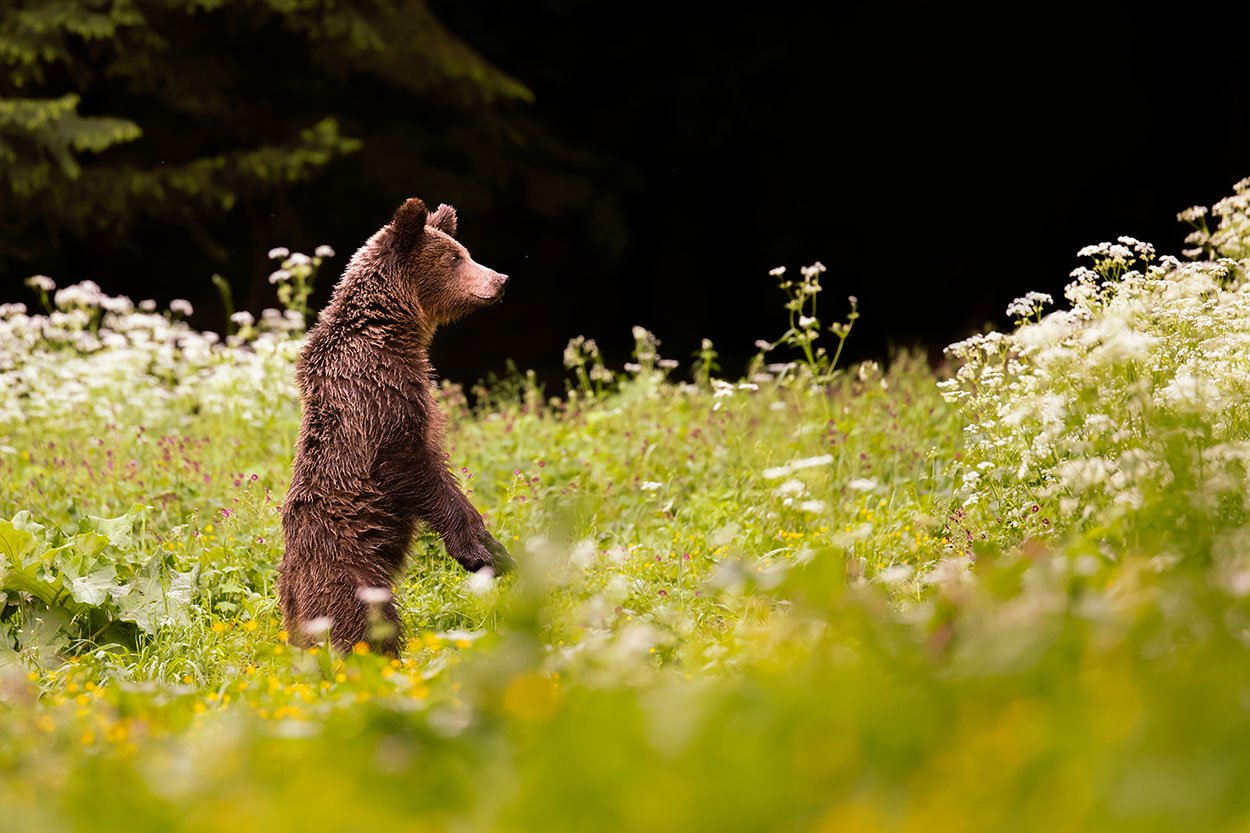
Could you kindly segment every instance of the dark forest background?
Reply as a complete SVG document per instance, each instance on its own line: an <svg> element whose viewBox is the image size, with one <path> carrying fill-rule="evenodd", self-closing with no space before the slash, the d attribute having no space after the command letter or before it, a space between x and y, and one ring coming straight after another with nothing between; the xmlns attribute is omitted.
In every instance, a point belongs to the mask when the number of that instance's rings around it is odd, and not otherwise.
<svg viewBox="0 0 1250 833"><path fill-rule="evenodd" d="M0 300L30 300L21 281L38 272L65 284L90 277L112 294L193 300L197 327L220 329L226 316L209 277L224 275L241 309L274 305L266 250L279 245L309 252L323 242L336 248L314 302L320 306L347 257L408 195L458 206L462 239L479 261L513 276L506 301L440 333L434 356L443 375L466 383L503 368L508 357L556 381L563 346L574 334L595 337L615 366L628 356L631 324L643 324L663 339L662 354L687 362L703 336L714 340L728 374L742 370L757 338L778 336L786 321L770 267L825 262L825 309L841 313L846 294L858 295L862 315L847 347L852 358L885 357L893 346L923 346L938 358L942 346L1000 318L1008 301L1032 288L1060 295L1081 246L1129 233L1178 254L1185 231L1173 218L1180 209L1217 200L1249 172L1247 66L1235 26L1189 9L1060 17L1045 6L1000 16L925 3L883 2L842 9L789 1L729 7L673 4L659 9L573 0L497 4L418 0L323 2L148 0L5 0L0 12L0 256Z"/></svg>

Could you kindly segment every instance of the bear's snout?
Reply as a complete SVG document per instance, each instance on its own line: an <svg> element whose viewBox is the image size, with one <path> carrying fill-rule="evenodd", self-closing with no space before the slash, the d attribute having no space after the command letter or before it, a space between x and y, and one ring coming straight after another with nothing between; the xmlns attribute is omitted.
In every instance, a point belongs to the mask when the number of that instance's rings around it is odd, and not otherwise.
<svg viewBox="0 0 1250 833"><path fill-rule="evenodd" d="M484 279L482 283L484 291L482 295L484 300L496 301L503 297L506 285L510 276L489 269L485 269Z"/></svg>

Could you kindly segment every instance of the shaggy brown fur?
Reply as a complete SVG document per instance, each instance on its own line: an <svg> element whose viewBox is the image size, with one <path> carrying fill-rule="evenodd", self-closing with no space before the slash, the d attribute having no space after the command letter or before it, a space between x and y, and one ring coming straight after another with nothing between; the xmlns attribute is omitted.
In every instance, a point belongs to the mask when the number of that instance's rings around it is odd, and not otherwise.
<svg viewBox="0 0 1250 833"><path fill-rule="evenodd" d="M450 555L471 572L489 566L500 572L511 564L507 551L495 540L448 470L443 438L444 416L434 400L428 349L436 328L501 298L507 277L474 262L465 248L455 240L457 213L445 204L430 215L421 199L408 199L351 259L320 321L311 332L295 372L304 404L291 486L282 508L285 549L278 585L281 608L292 641L304 644L315 638L307 623L329 624L332 643L342 651L362 640L389 654L398 653L399 619L388 591L402 567L416 524L426 521L441 536Z"/></svg>

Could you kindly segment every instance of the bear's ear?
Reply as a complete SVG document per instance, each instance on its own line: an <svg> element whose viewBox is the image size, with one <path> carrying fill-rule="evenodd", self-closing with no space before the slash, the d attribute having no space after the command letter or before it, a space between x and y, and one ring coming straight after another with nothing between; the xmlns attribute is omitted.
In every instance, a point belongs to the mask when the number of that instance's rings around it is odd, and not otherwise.
<svg viewBox="0 0 1250 833"><path fill-rule="evenodd" d="M436 210L428 217L427 224L454 238L457 232L457 214L455 209L447 204L440 204Z"/></svg>
<svg viewBox="0 0 1250 833"><path fill-rule="evenodd" d="M415 197L406 200L396 211L390 224L393 243L399 248L404 249L414 248L419 244L424 231L428 216L428 211L423 201Z"/></svg>

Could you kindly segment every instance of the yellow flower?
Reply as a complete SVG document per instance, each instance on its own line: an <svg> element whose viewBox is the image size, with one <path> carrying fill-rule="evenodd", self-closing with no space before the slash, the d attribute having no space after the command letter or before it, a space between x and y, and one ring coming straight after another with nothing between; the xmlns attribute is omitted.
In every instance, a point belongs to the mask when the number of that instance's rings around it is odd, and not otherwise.
<svg viewBox="0 0 1250 833"><path fill-rule="evenodd" d="M354 644L352 650L355 655L364 655L369 653L370 649L368 644L362 641Z"/></svg>
<svg viewBox="0 0 1250 833"><path fill-rule="evenodd" d="M553 680L548 676L535 672L515 675L506 687L503 698L503 710L527 722L546 722L554 716L559 701L559 692Z"/></svg>
<svg viewBox="0 0 1250 833"><path fill-rule="evenodd" d="M244 630L250 633L255 631L257 628L257 623L253 620L248 620L242 626Z"/></svg>
<svg viewBox="0 0 1250 833"><path fill-rule="evenodd" d="M223 633L228 627L222 622L218 621L212 624L212 631L218 634Z"/></svg>

